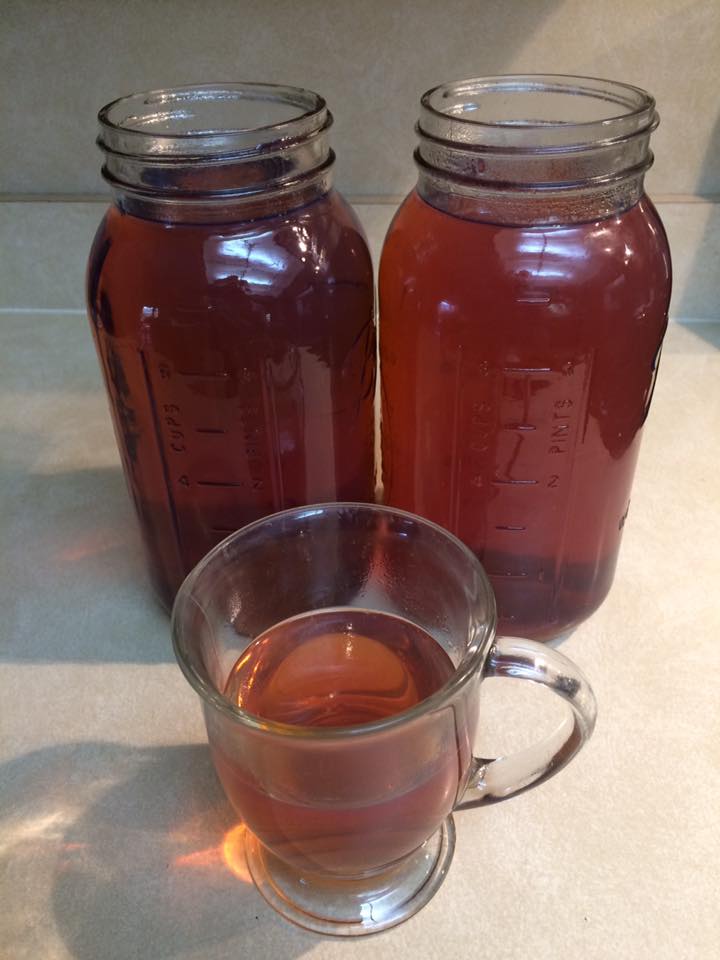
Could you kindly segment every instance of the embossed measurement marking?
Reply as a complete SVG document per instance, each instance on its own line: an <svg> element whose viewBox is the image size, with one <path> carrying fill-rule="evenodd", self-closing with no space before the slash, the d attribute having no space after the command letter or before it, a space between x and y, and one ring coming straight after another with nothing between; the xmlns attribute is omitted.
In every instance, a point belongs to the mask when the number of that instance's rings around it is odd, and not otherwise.
<svg viewBox="0 0 720 960"><path fill-rule="evenodd" d="M518 373L522 374L535 373L552 373L553 369L550 367L503 367L503 373Z"/></svg>
<svg viewBox="0 0 720 960"><path fill-rule="evenodd" d="M247 486L246 481L230 481L208 480L196 480L196 484L200 486L217 487L240 487Z"/></svg>
<svg viewBox="0 0 720 960"><path fill-rule="evenodd" d="M537 485L539 481L531 479L514 479L512 478L506 479L495 478L491 481L493 485L518 485L520 486Z"/></svg>

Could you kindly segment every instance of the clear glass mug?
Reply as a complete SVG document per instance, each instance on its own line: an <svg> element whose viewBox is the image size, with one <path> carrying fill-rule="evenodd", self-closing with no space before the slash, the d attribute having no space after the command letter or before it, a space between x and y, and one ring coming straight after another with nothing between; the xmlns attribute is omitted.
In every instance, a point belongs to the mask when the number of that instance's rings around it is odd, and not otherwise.
<svg viewBox="0 0 720 960"><path fill-rule="evenodd" d="M434 895L447 871L454 851L453 809L500 800L543 782L567 764L592 734L597 710L588 681L567 657L530 640L495 637L496 612L493 591L478 559L458 539L437 525L406 512L371 504L335 503L292 509L257 521L232 534L206 556L182 584L173 609L172 635L179 666L201 699L213 759L226 794L245 824L247 865L258 890L276 910L299 925L318 932L349 936L379 931L409 918ZM223 694L231 670L249 644L265 630L293 616L332 608L390 613L418 626L440 644L453 663L454 673L438 691L407 710L374 722L344 727L293 726L257 718L234 705ZM530 749L494 760L473 756L482 679L505 676L524 679L547 686L568 704L567 716L553 734Z"/></svg>

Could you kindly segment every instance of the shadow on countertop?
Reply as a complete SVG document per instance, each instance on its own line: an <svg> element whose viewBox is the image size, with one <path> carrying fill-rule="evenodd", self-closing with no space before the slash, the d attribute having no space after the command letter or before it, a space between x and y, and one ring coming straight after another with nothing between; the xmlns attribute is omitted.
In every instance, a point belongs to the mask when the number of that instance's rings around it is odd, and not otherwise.
<svg viewBox="0 0 720 960"><path fill-rule="evenodd" d="M100 374L85 316L30 317L22 314L2 317L3 349L0 353L0 376L4 397L0 435L0 608L0 661L15 663L160 663L173 661L168 619L154 597L148 581L138 527L117 454Z"/></svg>
<svg viewBox="0 0 720 960"><path fill-rule="evenodd" d="M48 936L60 937L71 955L79 960L158 960L175 956L201 956L206 959L249 956L260 941L263 955L281 960L299 957L318 942L318 938L295 929L275 915L254 890L244 862L242 831L220 789L205 745L136 748L107 742L82 742L28 753L0 768L3 796L0 802L0 847L6 851L3 900L5 918L0 927L0 944L10 955L41 956L49 947Z"/></svg>
<svg viewBox="0 0 720 960"><path fill-rule="evenodd" d="M677 325L689 331L700 340L720 351L720 322L687 322L679 321ZM695 353L704 352L700 349L696 349ZM670 352L674 352L671 346ZM688 351L686 345L684 350Z"/></svg>
<svg viewBox="0 0 720 960"><path fill-rule="evenodd" d="M3 488L3 574L0 580L0 600L4 613L0 634L0 661L21 663L102 662L157 663L174 661L167 615L153 595L145 568L145 560L136 521L120 467L41 472L27 468L30 450L20 460L4 464L0 478Z"/></svg>

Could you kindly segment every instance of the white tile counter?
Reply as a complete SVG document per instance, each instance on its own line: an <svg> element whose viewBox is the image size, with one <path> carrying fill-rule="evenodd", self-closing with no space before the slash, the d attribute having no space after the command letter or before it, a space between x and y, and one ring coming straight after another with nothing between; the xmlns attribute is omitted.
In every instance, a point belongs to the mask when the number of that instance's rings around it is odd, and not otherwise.
<svg viewBox="0 0 720 960"><path fill-rule="evenodd" d="M407 924L373 938L345 943L308 934L279 919L248 883L233 819L210 765L199 705L172 658L167 619L149 594L87 322L79 313L26 312L0 315L0 594L0 956L5 960L234 960L246 957L286 960L463 958L577 960L702 960L716 956L720 933L720 325L671 325L641 456L617 577L608 601L561 648L585 670L596 690L600 713L595 737L578 760L547 785L501 804L457 814L458 845L449 877L431 904ZM496 716L483 746L503 750L533 739L551 716L547 700L495 682L488 683L484 713ZM523 730L511 737L501 731L509 724Z"/></svg>

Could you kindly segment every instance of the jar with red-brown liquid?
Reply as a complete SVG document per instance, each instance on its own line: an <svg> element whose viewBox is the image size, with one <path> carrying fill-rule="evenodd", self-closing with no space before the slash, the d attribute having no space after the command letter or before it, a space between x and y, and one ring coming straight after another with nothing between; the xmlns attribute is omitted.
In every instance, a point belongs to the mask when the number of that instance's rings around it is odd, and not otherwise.
<svg viewBox="0 0 720 960"><path fill-rule="evenodd" d="M418 129L418 184L397 212L385 241L380 270L380 330L383 478L386 502L433 519L462 538L481 559L496 593L501 631L543 640L555 638L590 615L605 598L613 578L643 426L650 404L668 312L671 270L667 239L657 212L643 190L643 176L653 160L648 141L658 121L653 98L638 88L608 81L562 76L512 76L475 79L441 86L423 95Z"/></svg>
<svg viewBox="0 0 720 960"><path fill-rule="evenodd" d="M154 587L167 607L185 575L214 544L249 521L287 507L323 501L374 499L374 387L376 362L372 265L364 234L352 210L330 184L334 156L327 141L331 117L322 98L307 90L259 84L227 84L176 88L126 97L101 110L99 146L106 152L103 173L115 198L96 235L88 267L88 305L125 474L141 527Z"/></svg>

